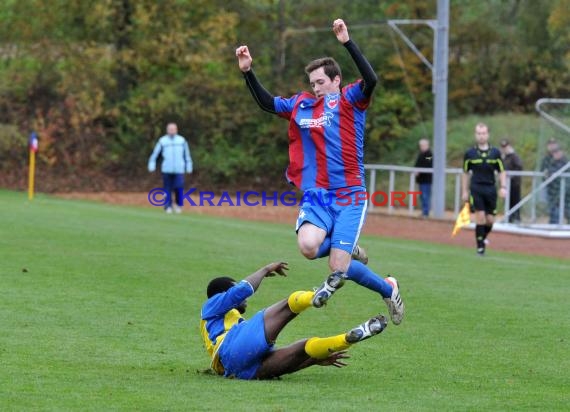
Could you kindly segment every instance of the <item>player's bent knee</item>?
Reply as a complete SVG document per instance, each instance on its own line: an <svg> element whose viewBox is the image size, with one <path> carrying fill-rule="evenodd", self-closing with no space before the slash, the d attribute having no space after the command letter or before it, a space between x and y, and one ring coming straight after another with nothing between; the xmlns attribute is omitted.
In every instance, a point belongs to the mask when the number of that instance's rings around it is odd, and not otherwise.
<svg viewBox="0 0 570 412"><path fill-rule="evenodd" d="M300 251L306 258L311 259L315 259L317 255L319 247L320 246L314 243L316 242L311 242L303 239L299 239L298 242L298 246Z"/></svg>
<svg viewBox="0 0 570 412"><path fill-rule="evenodd" d="M299 229L297 237L298 246L300 251L306 258L311 259L315 259L319 253L319 249L325 238L326 232L322 229L310 223L306 222Z"/></svg>

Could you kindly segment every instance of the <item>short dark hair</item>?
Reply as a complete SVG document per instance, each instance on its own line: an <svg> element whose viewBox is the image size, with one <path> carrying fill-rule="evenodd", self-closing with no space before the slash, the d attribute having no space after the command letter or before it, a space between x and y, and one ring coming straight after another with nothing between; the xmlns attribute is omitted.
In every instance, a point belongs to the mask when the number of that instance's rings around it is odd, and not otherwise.
<svg viewBox="0 0 570 412"><path fill-rule="evenodd" d="M207 297L210 298L215 295L226 291L232 287L237 282L233 278L225 276L221 276L223 277L218 277L210 281L207 287Z"/></svg>
<svg viewBox="0 0 570 412"><path fill-rule="evenodd" d="M330 57L324 57L312 61L305 67L305 71L307 75L323 66L326 75L332 80L338 75L342 80L341 70L339 65L334 58Z"/></svg>
<svg viewBox="0 0 570 412"><path fill-rule="evenodd" d="M482 127L486 128L489 133L490 133L490 128L486 123L480 122L476 124L476 128L482 128Z"/></svg>

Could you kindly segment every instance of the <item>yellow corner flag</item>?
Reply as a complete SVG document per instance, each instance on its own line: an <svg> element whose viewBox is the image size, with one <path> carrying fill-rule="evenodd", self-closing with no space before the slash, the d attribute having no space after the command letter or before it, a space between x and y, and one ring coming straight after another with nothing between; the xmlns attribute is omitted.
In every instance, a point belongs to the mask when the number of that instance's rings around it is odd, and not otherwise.
<svg viewBox="0 0 570 412"><path fill-rule="evenodd" d="M469 203L465 203L464 207L462 209L457 217L455 225L453 229L452 236L454 236L458 233L461 228L470 224L470 207Z"/></svg>
<svg viewBox="0 0 570 412"><path fill-rule="evenodd" d="M38 140L36 132L31 132L29 140L29 169L28 192L28 196L29 200L32 200L34 196L34 189L35 167L35 163L36 153L38 150Z"/></svg>

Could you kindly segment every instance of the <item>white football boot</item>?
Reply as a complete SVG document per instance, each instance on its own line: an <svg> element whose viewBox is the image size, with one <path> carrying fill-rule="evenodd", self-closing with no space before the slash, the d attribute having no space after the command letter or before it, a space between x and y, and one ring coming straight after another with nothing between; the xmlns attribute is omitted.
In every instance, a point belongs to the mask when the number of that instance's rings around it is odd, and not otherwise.
<svg viewBox="0 0 570 412"><path fill-rule="evenodd" d="M405 307L400 295L398 281L393 277L390 276L384 279L393 287L392 293L390 297L384 298L384 300L388 307L391 320L395 325L399 325L403 319Z"/></svg>
<svg viewBox="0 0 570 412"><path fill-rule="evenodd" d="M336 291L344 285L345 281L344 273L340 271L337 271L330 274L320 287L315 290L314 296L312 300L312 305L317 308L324 306L331 297Z"/></svg>
<svg viewBox="0 0 570 412"><path fill-rule="evenodd" d="M367 339L380 333L386 328L388 323L386 317L383 315L379 315L372 318L360 325L354 328L345 334L345 338L347 342L352 344Z"/></svg>

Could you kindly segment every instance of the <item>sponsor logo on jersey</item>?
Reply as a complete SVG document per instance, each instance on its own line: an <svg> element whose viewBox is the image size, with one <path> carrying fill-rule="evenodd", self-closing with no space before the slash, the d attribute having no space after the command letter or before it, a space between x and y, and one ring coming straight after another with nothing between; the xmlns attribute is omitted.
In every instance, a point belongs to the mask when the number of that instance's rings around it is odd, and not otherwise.
<svg viewBox="0 0 570 412"><path fill-rule="evenodd" d="M326 126L331 126L331 121L333 117L333 114L329 112L325 112L319 117L315 119L313 118L304 118L299 120L299 126L302 128L316 128Z"/></svg>

